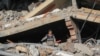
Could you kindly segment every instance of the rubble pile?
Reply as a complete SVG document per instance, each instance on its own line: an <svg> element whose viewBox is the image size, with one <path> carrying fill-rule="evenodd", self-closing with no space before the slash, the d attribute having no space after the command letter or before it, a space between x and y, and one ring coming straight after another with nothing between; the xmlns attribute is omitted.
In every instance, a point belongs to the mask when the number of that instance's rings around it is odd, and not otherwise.
<svg viewBox="0 0 100 56"><path fill-rule="evenodd" d="M10 56L8 55L13 56L100 56L100 43L99 45L97 44L94 45L90 42L87 43L91 43L89 45L80 43L73 43L73 46L68 46L67 45L66 41L65 43L60 43L59 45L55 46L49 46L41 44L29 43L17 43L3 44L0 45L0 55ZM72 48L73 47L73 48L71 52L69 48L70 47ZM92 45L91 47L89 46Z"/></svg>
<svg viewBox="0 0 100 56"><path fill-rule="evenodd" d="M17 44L6 44L8 45L5 44L1 45L0 50L3 50L1 51L7 53L11 54L16 54L22 56L44 56L51 55L53 52L54 51L58 49L53 47L48 46L44 46L40 44L28 43L19 43ZM5 55L7 54L2 54ZM5 46L6 46L6 47L5 48ZM0 54L1 54L1 53L0 52ZM8 54L8 56L9 56L9 55ZM14 55L12 55L12 56L13 56Z"/></svg>
<svg viewBox="0 0 100 56"><path fill-rule="evenodd" d="M9 22L13 20L17 20L22 16L26 16L24 15L28 13L28 11L21 11L21 12L9 10L7 11L0 11L0 21L1 21Z"/></svg>
<svg viewBox="0 0 100 56"><path fill-rule="evenodd" d="M28 2L23 2L26 3L26 4L22 5L19 4L18 7L14 8L17 9L15 10L20 9L20 5L23 9L25 5L25 7L28 7L27 10L17 11L14 10L1 10L4 8L0 8L1 12L0 10L0 37L5 36L11 35L28 30L44 25L51 23L56 21L65 20L65 24L64 27L66 24L66 29L68 29L70 37L67 41L63 43L59 41L56 43L56 40L53 39L53 44L55 44L56 45L51 46L47 45L49 46L40 43L15 43L9 40L6 40L10 43L6 44L0 44L0 56L100 56L100 40L98 39L92 39L94 38L89 39L86 41L82 43L83 40L81 38L81 28L79 32L79 30L76 24L74 23L73 18L81 19L85 20L83 24L83 28L85 26L86 22L91 21L90 24L93 20L93 22L96 22L100 24L99 15L99 10L94 10L94 8L91 9L84 8L82 9L75 8L72 6L79 7L75 5L77 3L70 3L73 5L68 7L62 9L58 8L55 7L58 5L54 4L54 0L47 0L42 4L40 3L46 0L39 0L39 2L37 3L33 3L29 4L29 6L26 5ZM9 9L10 3L9 6L7 6L7 4L8 3L4 3L6 4L4 5L8 7L6 8ZM51 35L49 37L51 37L48 41L51 41L52 39L51 34L52 35L50 32ZM58 2L57 3L60 7L60 3ZM62 2L64 0L58 0ZM42 5L38 7L36 6L40 5L40 4ZM95 1L94 3L94 7L95 7ZM37 11L32 11L35 9ZM40 15L36 16L34 16L38 14ZM72 1L76 1L77 2L76 0L72 0ZM28 16L25 15L28 14ZM26 16L26 18L23 17ZM48 34L49 35L48 33L47 36L48 38ZM86 3L81 3L84 4ZM43 13L45 14L40 14ZM99 28L98 31L100 30ZM7 1L9 0L5 0ZM61 7L63 7L62 5ZM59 29L61 29L60 27ZM40 33L42 33L41 31ZM36 8L37 7L37 10ZM52 10L49 10L50 9ZM33 16L35 17L32 17Z"/></svg>
<svg viewBox="0 0 100 56"><path fill-rule="evenodd" d="M33 44L33 43L30 44L30 43L27 44L27 43L18 43L18 44L7 44L7 45L6 44L1 45L0 50L1 50L1 52L4 52L4 53L0 53L0 56L2 54L2 55L5 55L5 56L8 55L8 56L10 55L13 56L15 54L15 56L59 56L59 55L62 55L63 56L64 55L64 56L67 55L67 56L73 56L72 53L67 53L68 52L62 51L58 47L44 46L40 44ZM6 46L6 47L3 47L3 46ZM5 53L5 54L4 54Z"/></svg>
<svg viewBox="0 0 100 56"><path fill-rule="evenodd" d="M16 22L20 20L23 19L24 16L27 15L30 11L34 10L38 6L42 3L42 1L38 1L38 2L32 2L31 4L28 5L29 2L26 1L26 2L20 3L18 4L18 7L16 7L16 9L8 9L6 10L4 7L2 10L0 10L0 31L2 27L3 30L6 27L10 26L10 24L9 23L14 21L16 21ZM5 26L3 27L4 24ZM13 6L14 4L12 4ZM17 2L15 3L16 4ZM6 24L8 24L6 25ZM25 4L24 3L25 3ZM23 4L24 4L24 5ZM23 8L24 8L24 9ZM15 23L16 24L16 23ZM20 24L20 23L19 24Z"/></svg>
<svg viewBox="0 0 100 56"><path fill-rule="evenodd" d="M17 12L15 11L10 11L6 12L7 15L4 15L2 19L1 20L2 24L1 22L0 29L1 31L4 30L11 28L17 27L25 24L28 23L39 20L40 19L44 17L49 18L53 16L57 16L61 14L59 13L64 14L66 13L62 13L68 11L65 9L63 10L57 9L53 10L52 12L48 12L47 16L46 14L43 14L29 18L23 19L23 15L24 17L26 13L27 15L28 11ZM66 16L61 16L64 17ZM2 12L1 14L3 14ZM7 14L7 13L8 13L9 14ZM6 17L8 18L5 18Z"/></svg>
<svg viewBox="0 0 100 56"><path fill-rule="evenodd" d="M18 11L12 11L12 10L9 10L9 11L0 11L0 25L2 29L5 29L5 27L7 27L11 25L7 23L9 23L13 21L16 21L16 22L21 18L24 16L28 13L28 11L21 11L21 12L18 12ZM3 25L5 25L5 27L2 27ZM7 25L6 25L7 24Z"/></svg>

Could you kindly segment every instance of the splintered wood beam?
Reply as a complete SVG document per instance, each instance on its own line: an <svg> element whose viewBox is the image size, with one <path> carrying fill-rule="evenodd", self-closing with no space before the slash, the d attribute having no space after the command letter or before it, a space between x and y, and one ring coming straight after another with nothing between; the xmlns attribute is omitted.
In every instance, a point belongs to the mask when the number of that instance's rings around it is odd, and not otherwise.
<svg viewBox="0 0 100 56"><path fill-rule="evenodd" d="M72 6L76 9L78 9L77 2L76 0L72 0Z"/></svg>
<svg viewBox="0 0 100 56"><path fill-rule="evenodd" d="M41 4L33 10L28 13L28 14L23 17L25 19L29 18L33 16L40 15L38 14L43 14L51 11L56 8L60 8L65 6L68 0L47 0Z"/></svg>
<svg viewBox="0 0 100 56"><path fill-rule="evenodd" d="M47 0L41 4L32 11L31 11L26 15L24 16L25 20L27 18L29 18L38 14L42 12L43 11L55 1L53 0Z"/></svg>

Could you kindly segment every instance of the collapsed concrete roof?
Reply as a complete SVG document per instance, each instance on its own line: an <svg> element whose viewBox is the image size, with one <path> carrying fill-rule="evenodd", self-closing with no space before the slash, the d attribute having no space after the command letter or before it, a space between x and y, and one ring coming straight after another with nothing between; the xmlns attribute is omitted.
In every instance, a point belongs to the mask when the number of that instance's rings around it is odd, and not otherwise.
<svg viewBox="0 0 100 56"><path fill-rule="evenodd" d="M57 21L61 20L65 20L66 22L67 18L69 21L70 17L72 17L78 19L85 20L86 20L86 19L90 13L91 12L91 15L89 16L88 21L99 23L100 23L100 18L99 20L100 16L100 11L98 10L92 9L82 8L78 8L78 4L77 1L79 0L71 0L73 1L69 0L58 0L60 1L56 0L47 0L45 1L38 6L33 10L28 13L24 16L17 20L13 20L7 23L1 25L0 37L6 36L18 33L20 32L29 30L35 28L39 27L43 25L51 23ZM100 1L98 0L95 2ZM52 12L50 11L55 10ZM92 10L93 10L92 13L91 10ZM66 4L67 3L69 4ZM57 8L59 9L56 9ZM62 8L64 9L61 9ZM36 15L38 16L35 16Z"/></svg>

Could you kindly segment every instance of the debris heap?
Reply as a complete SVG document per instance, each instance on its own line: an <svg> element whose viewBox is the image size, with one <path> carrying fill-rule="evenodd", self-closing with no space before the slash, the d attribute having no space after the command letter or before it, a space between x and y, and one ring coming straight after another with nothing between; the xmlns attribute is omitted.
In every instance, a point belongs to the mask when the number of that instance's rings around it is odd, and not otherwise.
<svg viewBox="0 0 100 56"><path fill-rule="evenodd" d="M70 44L65 42L66 43L60 43L60 44L53 47L54 46L47 46L42 44L28 43L17 43L3 44L0 45L0 55L10 56L8 55L13 56L100 56L100 43L98 39L97 43L94 44L94 43L90 41L94 41L90 39L89 39L88 43L86 40L86 42L82 44L83 43L73 43L72 46L70 42ZM72 50L68 47L74 48Z"/></svg>

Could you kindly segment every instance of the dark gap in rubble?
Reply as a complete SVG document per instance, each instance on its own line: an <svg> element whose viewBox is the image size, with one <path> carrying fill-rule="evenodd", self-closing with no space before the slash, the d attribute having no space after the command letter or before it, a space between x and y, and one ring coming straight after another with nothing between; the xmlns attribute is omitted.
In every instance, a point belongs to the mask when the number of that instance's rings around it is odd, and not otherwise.
<svg viewBox="0 0 100 56"><path fill-rule="evenodd" d="M0 10L12 10L16 11L29 10L29 6L30 6L33 8L35 7L33 6L38 6L42 1L43 1L45 0L41 0L41 1L40 3L40 0L0 0ZM31 6L31 4L35 4L33 5Z"/></svg>
<svg viewBox="0 0 100 56"><path fill-rule="evenodd" d="M93 6L95 0L82 0L77 0L78 6L79 8L83 7L90 8L90 10ZM95 8L93 9L100 10L100 1L98 0L95 1L97 1L96 4Z"/></svg>
<svg viewBox="0 0 100 56"><path fill-rule="evenodd" d="M0 37L0 42L5 43L6 43L7 38L8 39L14 42L30 42L39 43L42 38L46 35L49 29L51 29L53 32L57 40L62 40L62 42L65 42L69 35L68 29L67 28L65 24L65 22L66 21L63 20L59 21L45 25L37 28L33 29L23 32L13 35L1 38Z"/></svg>
<svg viewBox="0 0 100 56"><path fill-rule="evenodd" d="M84 28L81 33L82 39L83 42L91 38L98 39L100 39L100 30L97 37L95 37L97 33L97 30L100 25L100 24L92 22L87 21L84 27ZM84 22L83 20L77 20L79 19L75 20L77 19L73 19L80 30Z"/></svg>

